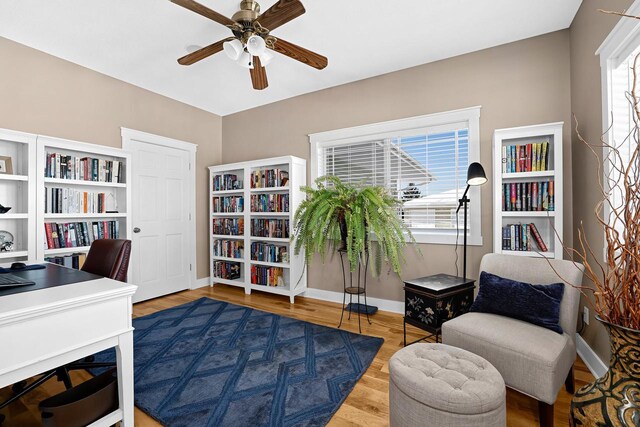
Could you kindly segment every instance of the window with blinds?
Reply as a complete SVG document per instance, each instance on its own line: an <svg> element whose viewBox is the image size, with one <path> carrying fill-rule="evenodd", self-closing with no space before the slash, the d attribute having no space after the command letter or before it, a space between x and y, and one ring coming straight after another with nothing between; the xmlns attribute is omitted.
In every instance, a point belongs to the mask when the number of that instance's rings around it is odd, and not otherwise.
<svg viewBox="0 0 640 427"><path fill-rule="evenodd" d="M320 175L335 175L346 183L384 186L401 202L399 214L407 226L414 231L440 230L445 231L455 230L458 225L462 228L462 221L456 221L456 208L466 186L466 173L469 163L469 130L466 122L442 126L435 126L413 134L403 135L408 132L399 132L398 136L346 143L328 144L320 148L318 164Z"/></svg>

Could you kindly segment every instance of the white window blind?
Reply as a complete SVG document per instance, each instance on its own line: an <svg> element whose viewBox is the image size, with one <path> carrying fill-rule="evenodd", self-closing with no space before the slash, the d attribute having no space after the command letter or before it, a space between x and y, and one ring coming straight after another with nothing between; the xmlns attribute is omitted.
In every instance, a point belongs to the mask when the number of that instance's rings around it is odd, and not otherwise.
<svg viewBox="0 0 640 427"><path fill-rule="evenodd" d="M388 134L383 138L345 143L327 144L320 149L318 163L320 175L333 175L348 183L385 186L391 194L401 201L400 215L408 227L414 231L450 231L455 230L457 224L455 212L460 198L466 186L466 173L469 163L469 132L467 123L462 122L440 126L434 126L417 131L400 132ZM458 224L462 228L462 220Z"/></svg>

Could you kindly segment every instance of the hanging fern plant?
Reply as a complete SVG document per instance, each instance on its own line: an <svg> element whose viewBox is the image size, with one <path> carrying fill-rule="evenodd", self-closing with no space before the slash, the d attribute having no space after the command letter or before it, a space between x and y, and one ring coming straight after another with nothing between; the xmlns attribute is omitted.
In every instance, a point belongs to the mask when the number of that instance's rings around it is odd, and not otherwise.
<svg viewBox="0 0 640 427"><path fill-rule="evenodd" d="M403 249L408 240L415 244L415 240L398 215L398 209L401 202L390 195L384 187L376 186L358 186L344 183L336 176L327 176L316 179L316 188L306 186L301 188L308 196L299 206L294 217L294 252L297 256L304 249L306 262L309 263L313 254L319 253L324 263L328 249L346 251L352 272L356 270L359 260L363 259L367 252L371 253L373 260L373 275L379 275L383 261L388 262L393 271L400 275L403 259ZM369 240L369 234L375 235L375 244Z"/></svg>

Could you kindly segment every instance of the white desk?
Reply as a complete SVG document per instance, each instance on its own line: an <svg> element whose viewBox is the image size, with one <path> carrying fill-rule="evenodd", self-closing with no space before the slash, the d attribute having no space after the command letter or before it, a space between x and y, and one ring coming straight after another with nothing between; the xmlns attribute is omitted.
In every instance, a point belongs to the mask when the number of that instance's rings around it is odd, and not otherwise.
<svg viewBox="0 0 640 427"><path fill-rule="evenodd" d="M116 348L119 395L119 409L95 422L91 426L109 426L120 420L124 427L134 426L132 296L136 290L136 286L103 278L94 280L0 297L0 388L7 386L111 347Z"/></svg>

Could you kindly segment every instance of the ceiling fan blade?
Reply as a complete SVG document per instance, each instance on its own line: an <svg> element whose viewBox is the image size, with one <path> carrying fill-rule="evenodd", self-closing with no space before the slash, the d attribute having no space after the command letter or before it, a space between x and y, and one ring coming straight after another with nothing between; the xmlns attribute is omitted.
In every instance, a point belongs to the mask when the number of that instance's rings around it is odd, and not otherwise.
<svg viewBox="0 0 640 427"><path fill-rule="evenodd" d="M328 58L294 44L278 38L273 48L275 51L290 57L305 64L318 69L324 69L328 64Z"/></svg>
<svg viewBox="0 0 640 427"><path fill-rule="evenodd" d="M210 45L202 48L196 51L182 57L178 59L178 63L182 65L191 65L199 61L223 50L223 44L229 39L224 39Z"/></svg>
<svg viewBox="0 0 640 427"><path fill-rule="evenodd" d="M258 17L257 21L264 27L271 31L305 13L305 8L299 0L280 0Z"/></svg>
<svg viewBox="0 0 640 427"><path fill-rule="evenodd" d="M197 2L192 0L169 0L172 2L185 8L208 18L216 22L226 26L235 25L235 22L229 18L228 18Z"/></svg>
<svg viewBox="0 0 640 427"><path fill-rule="evenodd" d="M254 89L258 90L262 90L268 87L268 84L266 72L266 68L262 66L259 57L253 56L253 64L254 68L250 70L251 77L253 86Z"/></svg>

